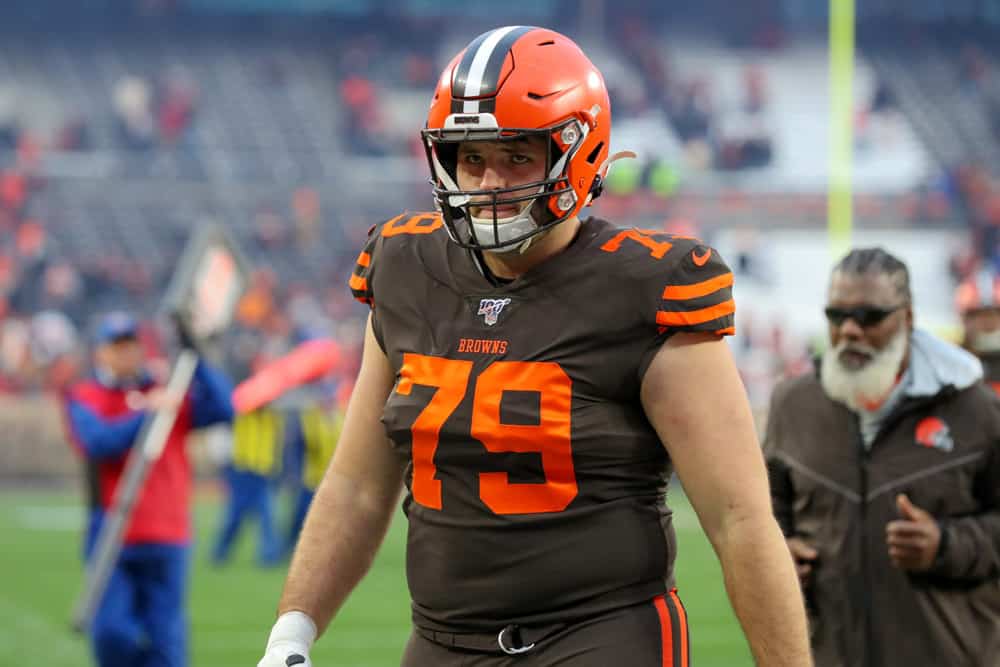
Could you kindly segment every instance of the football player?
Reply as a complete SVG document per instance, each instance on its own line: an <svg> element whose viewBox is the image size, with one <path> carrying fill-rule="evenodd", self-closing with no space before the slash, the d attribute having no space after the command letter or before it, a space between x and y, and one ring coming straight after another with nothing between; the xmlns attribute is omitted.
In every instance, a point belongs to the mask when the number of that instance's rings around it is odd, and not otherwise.
<svg viewBox="0 0 1000 667"><path fill-rule="evenodd" d="M629 228L578 215L600 192L609 161L611 114L603 77L574 42L551 30L518 26L494 29L476 38L448 64L437 85L423 134L438 212L400 215L373 229L349 283L356 297L371 306L362 364L336 453L315 498L297 548L261 667L308 665L308 651L367 569L388 527L404 483L408 525L407 568L414 628L401 661L405 667L462 665L687 666L689 662L687 620L672 579L676 540L665 498L668 478L676 470L722 563L729 595L759 666L810 665L804 608L789 553L771 512L765 469L742 385L723 336L733 333L732 273L715 250L694 239Z"/></svg>

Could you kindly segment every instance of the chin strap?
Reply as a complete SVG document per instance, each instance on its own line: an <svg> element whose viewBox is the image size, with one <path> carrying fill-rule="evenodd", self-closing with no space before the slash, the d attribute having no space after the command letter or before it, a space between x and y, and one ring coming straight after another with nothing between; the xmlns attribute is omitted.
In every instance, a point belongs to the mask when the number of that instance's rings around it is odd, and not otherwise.
<svg viewBox="0 0 1000 667"><path fill-rule="evenodd" d="M533 213L537 200L531 202L514 216L504 219L502 223L480 218L470 218L469 223L470 233L478 238L478 234L476 230L476 225L491 226L495 223L507 225L516 223L520 221L529 221L536 228L540 226ZM518 244L489 250L498 254L504 254L516 252L523 255L531 247L538 236L544 236L544 232L530 237ZM540 186L536 194L542 194L545 186ZM478 224L477 220L484 220Z"/></svg>
<svg viewBox="0 0 1000 667"><path fill-rule="evenodd" d="M525 240L518 248L518 254L522 255L526 253L529 248L533 245L534 241L540 237L545 235L545 232L541 232Z"/></svg>

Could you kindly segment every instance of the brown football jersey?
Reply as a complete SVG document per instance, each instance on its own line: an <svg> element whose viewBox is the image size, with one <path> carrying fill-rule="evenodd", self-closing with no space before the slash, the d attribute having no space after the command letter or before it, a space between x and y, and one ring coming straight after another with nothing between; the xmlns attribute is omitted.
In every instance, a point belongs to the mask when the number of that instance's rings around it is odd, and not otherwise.
<svg viewBox="0 0 1000 667"><path fill-rule="evenodd" d="M658 232L618 228L600 219L588 218L570 247L511 282L495 287L478 271L470 253L451 242L439 216L431 213L403 215L373 229L350 283L355 297L372 306L374 333L398 377L382 418L393 447L407 460L405 511L408 517L407 572L416 624L431 629L454 632L500 629L509 623L534 624L565 622L653 598L671 585L676 542L664 496L671 469L664 447L645 416L639 398L642 377L661 343L673 333L684 331L733 332L732 274L715 250L695 240Z"/></svg>

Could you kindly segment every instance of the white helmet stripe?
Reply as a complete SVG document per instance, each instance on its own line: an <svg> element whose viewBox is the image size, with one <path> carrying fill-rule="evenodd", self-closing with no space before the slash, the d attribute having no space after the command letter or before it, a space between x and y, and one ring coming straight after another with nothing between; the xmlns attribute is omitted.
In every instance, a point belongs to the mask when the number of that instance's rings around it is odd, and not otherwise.
<svg viewBox="0 0 1000 667"><path fill-rule="evenodd" d="M483 78L491 56L499 43L511 32L518 29L518 26L508 26L492 31L479 47L473 58L468 75L466 79L463 97L477 97L481 92L483 85ZM479 113L479 100L465 100L462 112L469 113Z"/></svg>

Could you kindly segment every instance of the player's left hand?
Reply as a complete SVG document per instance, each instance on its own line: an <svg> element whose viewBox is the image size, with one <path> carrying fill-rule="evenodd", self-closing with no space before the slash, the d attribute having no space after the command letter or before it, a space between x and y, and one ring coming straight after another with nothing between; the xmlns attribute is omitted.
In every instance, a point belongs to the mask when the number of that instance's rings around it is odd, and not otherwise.
<svg viewBox="0 0 1000 667"><path fill-rule="evenodd" d="M914 572L923 572L929 570L937 555L941 540L939 523L925 510L913 504L905 494L901 494L896 497L896 503L901 519L890 521L886 528L887 534L886 538L890 560L899 569Z"/></svg>

